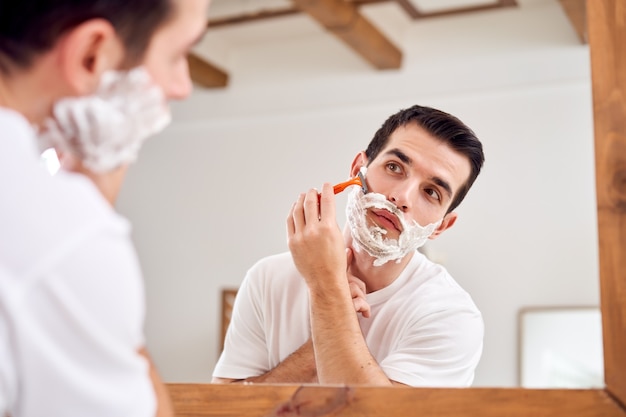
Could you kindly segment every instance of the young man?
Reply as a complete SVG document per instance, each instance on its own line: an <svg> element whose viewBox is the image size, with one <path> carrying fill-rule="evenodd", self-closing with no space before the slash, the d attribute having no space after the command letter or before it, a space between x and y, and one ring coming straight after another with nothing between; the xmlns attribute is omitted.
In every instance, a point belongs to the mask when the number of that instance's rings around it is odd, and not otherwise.
<svg viewBox="0 0 626 417"><path fill-rule="evenodd" d="M187 51L205 32L208 0L40 0L36 2L3 0L0 5L0 207L0 415L14 417L57 416L159 416L172 415L166 392L145 351L143 332L144 308L143 283L128 224L111 208L126 166L133 159L144 137L163 127L167 117L166 100L184 98L192 91L186 61ZM74 168L90 177L64 171L50 177L40 160L37 133L67 145L64 150L74 154Z"/></svg>
<svg viewBox="0 0 626 417"><path fill-rule="evenodd" d="M455 223L458 215L453 211L463 199L479 173L484 160L482 145L471 130L455 117L433 108L414 106L390 117L377 132L366 151L358 154L352 163L350 176L364 172L368 193L354 186L347 203L347 223L343 235L336 223L333 188L325 183L320 195L313 189L301 195L292 207L287 223L290 252L265 258L250 269L238 292L223 352L213 373L214 382L282 382L464 387L471 384L481 354L484 328L481 315L470 297L443 268L415 250L427 240L435 238Z"/></svg>

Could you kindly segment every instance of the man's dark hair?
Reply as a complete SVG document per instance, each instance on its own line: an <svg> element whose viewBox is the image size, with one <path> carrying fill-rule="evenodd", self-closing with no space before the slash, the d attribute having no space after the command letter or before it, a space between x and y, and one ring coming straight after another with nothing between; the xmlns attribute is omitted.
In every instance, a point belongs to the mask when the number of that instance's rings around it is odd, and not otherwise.
<svg viewBox="0 0 626 417"><path fill-rule="evenodd" d="M401 110L387 119L375 134L366 151L369 164L376 158L388 142L390 135L400 127L411 123L415 123L437 139L445 143L452 149L468 158L472 170L467 180L458 191L446 212L454 210L462 201L479 174L484 162L483 146L473 131L457 118L445 112L429 107L415 105L409 108Z"/></svg>
<svg viewBox="0 0 626 417"><path fill-rule="evenodd" d="M9 74L13 67L28 68L36 56L52 48L57 41L65 32L90 19L100 18L110 21L126 48L126 60L128 64L138 63L144 55L151 38L157 27L166 21L174 12L173 0L0 0L0 73Z"/></svg>

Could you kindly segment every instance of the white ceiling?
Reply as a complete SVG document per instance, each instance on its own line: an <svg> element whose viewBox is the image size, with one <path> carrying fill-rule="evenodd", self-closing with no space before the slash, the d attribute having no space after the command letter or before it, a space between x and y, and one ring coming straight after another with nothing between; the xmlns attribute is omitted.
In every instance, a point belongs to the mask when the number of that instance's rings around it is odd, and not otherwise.
<svg viewBox="0 0 626 417"><path fill-rule="evenodd" d="M210 11L210 16L214 18L224 18L238 15L258 12L264 10L284 9L294 6L290 0L211 0Z"/></svg>
<svg viewBox="0 0 626 417"><path fill-rule="evenodd" d="M498 2L495 0L409 0L418 11L426 13L444 11L451 9L465 8L469 7L489 5L493 5Z"/></svg>
<svg viewBox="0 0 626 417"><path fill-rule="evenodd" d="M255 13L261 11L286 9L292 7L293 3L289 0L212 0L211 5L211 15L215 18L224 18L236 15ZM497 0L409 0L418 11L425 13L439 12L454 9L497 4Z"/></svg>
<svg viewBox="0 0 626 417"><path fill-rule="evenodd" d="M269 40L291 38L316 33L322 33L323 29L306 14L300 13L286 16L282 16L211 28L210 19L218 20L263 12L289 9L293 8L293 2L289 0L212 0L209 12L209 32L211 37L218 37L230 46L234 46L242 44L248 45L258 43L263 43ZM360 5L359 9L372 23L393 39L395 32L407 25L416 23L397 2L390 0L385 2ZM498 0L409 0L417 10L423 13L443 12L448 10L492 5L497 4ZM523 7L540 3L553 3L559 0L516 0L518 7ZM490 13L490 9L478 13Z"/></svg>
<svg viewBox="0 0 626 417"><path fill-rule="evenodd" d="M292 0L212 0L209 12L209 28L204 40L194 48L194 52L218 66L228 71L232 53L242 49L259 48L274 42L296 42L317 37L329 37L328 32L308 15L304 13L299 13L229 25L210 27L211 18L217 20L245 14L253 14L262 11L281 10L293 8ZM397 2L391 0L377 3L359 5L359 11L392 42L402 49L406 32L414 25L421 25L437 19L457 19L481 13L490 13L507 10L513 14L516 10L547 3L556 4L559 0L516 0L518 6L440 17L414 20ZM410 0L420 12L429 13L454 9L488 5L497 3L497 0Z"/></svg>

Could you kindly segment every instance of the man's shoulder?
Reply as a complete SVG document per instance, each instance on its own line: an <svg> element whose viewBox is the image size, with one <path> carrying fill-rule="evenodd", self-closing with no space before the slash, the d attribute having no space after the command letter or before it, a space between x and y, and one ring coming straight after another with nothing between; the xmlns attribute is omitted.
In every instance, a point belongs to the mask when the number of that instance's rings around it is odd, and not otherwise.
<svg viewBox="0 0 626 417"><path fill-rule="evenodd" d="M98 224L119 225L125 223L103 197L91 180L82 175L61 171L51 176L45 168L43 160L39 157L34 131L20 114L0 107L0 128L4 131L0 132L0 191L5 202L0 208L0 221L5 226L1 230L11 232L18 232L22 229L30 229L29 239L33 241L45 234L53 233L58 240L70 235L75 230L93 226ZM56 233L61 229L65 233Z"/></svg>
<svg viewBox="0 0 626 417"><path fill-rule="evenodd" d="M289 270L293 268L295 271L295 267L291 253L288 251L278 253L266 256L260 259L253 265L253 269L269 270L276 269L282 269L286 268Z"/></svg>
<svg viewBox="0 0 626 417"><path fill-rule="evenodd" d="M292 258L291 253L288 251L267 256L260 259L248 270L247 276L247 280L254 282L255 287L259 285L266 287L278 289L294 286L304 285L304 281L296 268Z"/></svg>
<svg viewBox="0 0 626 417"><path fill-rule="evenodd" d="M27 119L20 113L11 109L4 107L0 106L0 126L2 126L2 131L3 135L14 135L16 134L21 136L30 134L32 131Z"/></svg>
<svg viewBox="0 0 626 417"><path fill-rule="evenodd" d="M0 209L0 229L4 231L4 239L0 243L0 262L10 269L18 271L37 266L38 262L54 263L54 258L71 256L72 248L91 247L88 243L95 240L130 239L130 224L110 207L89 180L76 174L59 173L54 177L46 177L46 173L38 170L36 166L31 166L26 177L19 180L14 184L8 184L7 179L0 180L0 191L8 200Z"/></svg>
<svg viewBox="0 0 626 417"><path fill-rule="evenodd" d="M453 277L444 265L434 262L422 254L420 254L420 258L414 264L414 268L409 271L410 276L405 282L405 286L404 290L406 294L411 293L423 300L424 304L443 305L441 304L456 305L465 308L477 309L471 296Z"/></svg>

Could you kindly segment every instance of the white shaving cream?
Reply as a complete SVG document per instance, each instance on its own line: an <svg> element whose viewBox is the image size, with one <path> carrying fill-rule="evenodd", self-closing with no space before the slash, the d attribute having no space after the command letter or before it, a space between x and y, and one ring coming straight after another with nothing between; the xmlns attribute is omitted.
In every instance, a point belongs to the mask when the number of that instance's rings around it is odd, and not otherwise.
<svg viewBox="0 0 626 417"><path fill-rule="evenodd" d="M408 254L416 250L424 244L428 238L437 228L441 224L441 220L423 227L414 220L410 223L406 221L402 212L382 194L370 193L364 194L361 187L352 187L348 200L346 211L347 218L354 244L354 249L358 251L364 250L375 259L373 265L380 266L391 260L398 262ZM387 210L398 218L402 229L398 239L386 238L387 230L376 225L369 224L367 217L368 209L383 209ZM365 174L364 167L361 171Z"/></svg>
<svg viewBox="0 0 626 417"><path fill-rule="evenodd" d="M53 117L47 119L38 135L39 144L42 150L50 148L71 154L81 160L86 167L96 172L107 172L121 165L134 162L145 140L167 126L172 118L163 92L144 67L138 67L128 71L107 71L103 73L98 90L91 96L63 98L54 104Z"/></svg>

